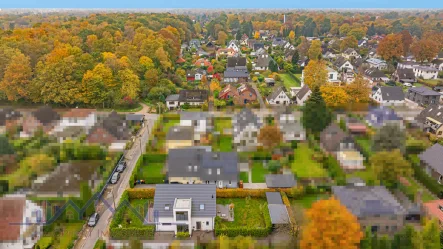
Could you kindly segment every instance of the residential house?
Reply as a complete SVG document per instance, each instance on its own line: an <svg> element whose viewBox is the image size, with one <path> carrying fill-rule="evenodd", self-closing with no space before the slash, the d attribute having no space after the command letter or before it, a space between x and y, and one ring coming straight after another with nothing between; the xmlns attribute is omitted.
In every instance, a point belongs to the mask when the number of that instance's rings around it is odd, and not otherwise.
<svg viewBox="0 0 443 249"><path fill-rule="evenodd" d="M429 79L437 79L438 77L438 69L432 67L424 66L417 66L413 68L414 73L416 77L416 78Z"/></svg>
<svg viewBox="0 0 443 249"><path fill-rule="evenodd" d="M324 59L331 60L337 57L337 55L330 51L326 51L322 56Z"/></svg>
<svg viewBox="0 0 443 249"><path fill-rule="evenodd" d="M131 139L132 135L125 117L113 111L103 121L92 128L89 134L86 139L88 143L105 145L109 147L110 150L115 150L120 151L124 150L129 139Z"/></svg>
<svg viewBox="0 0 443 249"><path fill-rule="evenodd" d="M403 62L398 62L397 67L397 69L414 69L414 67L417 67L421 65L417 62L411 61L401 61ZM415 72L414 73L415 75Z"/></svg>
<svg viewBox="0 0 443 249"><path fill-rule="evenodd" d="M235 40L231 40L228 44L227 48L231 48L232 49L237 53L239 53L240 52L240 48L238 43L239 42Z"/></svg>
<svg viewBox="0 0 443 249"><path fill-rule="evenodd" d="M252 46L253 51L259 51L260 49L265 50L264 43L257 43L257 42L253 44L253 48Z"/></svg>
<svg viewBox="0 0 443 249"><path fill-rule="evenodd" d="M440 200L434 200L427 202L423 204L425 211L426 216L430 219L437 219L439 223L440 227L443 226L443 200L439 199Z"/></svg>
<svg viewBox="0 0 443 249"><path fill-rule="evenodd" d="M346 69L354 70L354 68L349 60L343 57L338 57L334 63L334 65L338 70L338 71L342 72Z"/></svg>
<svg viewBox="0 0 443 249"><path fill-rule="evenodd" d="M363 164L364 158L360 152L356 148L353 138L340 129L335 123L333 123L327 127L321 132L320 137L320 142L322 149L331 154L335 155L340 163L341 167L345 170L355 170L364 169L365 167Z"/></svg>
<svg viewBox="0 0 443 249"><path fill-rule="evenodd" d="M15 110L11 108L3 108L5 109L0 109L0 134L3 134L8 130L18 126L21 123L22 119L22 114L18 111Z"/></svg>
<svg viewBox="0 0 443 249"><path fill-rule="evenodd" d="M127 123L131 126L137 126L144 127L145 123L145 115L143 114L135 114L129 113L131 114L126 114L126 119Z"/></svg>
<svg viewBox="0 0 443 249"><path fill-rule="evenodd" d="M381 107L374 108L370 110L365 119L368 124L372 127L377 128L379 128L387 124L396 124L400 126L401 127L403 127L402 119L398 116L394 110L390 108L383 106L379 106Z"/></svg>
<svg viewBox="0 0 443 249"><path fill-rule="evenodd" d="M286 50L290 50L294 51L295 49L295 48L290 42L286 42L286 44L282 47Z"/></svg>
<svg viewBox="0 0 443 249"><path fill-rule="evenodd" d="M212 64L208 59L204 58L199 58L194 64L194 66L199 67L204 67L208 68L208 67L212 66Z"/></svg>
<svg viewBox="0 0 443 249"><path fill-rule="evenodd" d="M269 66L269 63L273 60L271 56L270 57L267 53L265 54L264 54L257 56L256 62L254 70L259 71L263 71L268 70Z"/></svg>
<svg viewBox="0 0 443 249"><path fill-rule="evenodd" d="M327 67L328 78L328 82L331 83L339 83L340 81L338 77L338 72L333 69L329 67Z"/></svg>
<svg viewBox="0 0 443 249"><path fill-rule="evenodd" d="M44 214L43 209L35 203L29 200L26 200L26 196L12 195L1 197L0 200L0 213L2 214L2 218L0 222L0 248L21 249L32 249L43 234Z"/></svg>
<svg viewBox="0 0 443 249"><path fill-rule="evenodd" d="M285 40L283 39L285 38L279 37L275 37L272 41L272 47L282 47L282 48L286 45L287 41Z"/></svg>
<svg viewBox="0 0 443 249"><path fill-rule="evenodd" d="M291 102L291 100L285 92L285 91L284 87L280 86L276 87L275 87L273 91L270 95L266 97L266 100L269 105L274 105L272 106L279 105L289 105Z"/></svg>
<svg viewBox="0 0 443 249"><path fill-rule="evenodd" d="M377 90L372 92L371 98L377 102L384 105L399 105L404 103L404 97L405 99L404 93L402 87L395 86L391 87L385 86L379 86Z"/></svg>
<svg viewBox="0 0 443 249"><path fill-rule="evenodd" d="M361 58L361 57L355 50L351 48L347 48L342 54L343 57L349 60L352 58Z"/></svg>
<svg viewBox="0 0 443 249"><path fill-rule="evenodd" d="M79 127L83 128L87 133L97 122L97 117L96 110L94 109L88 109L74 108L62 114L62 117L57 126L55 127L54 132L60 132L67 128L72 127Z"/></svg>
<svg viewBox="0 0 443 249"><path fill-rule="evenodd" d="M440 95L440 93L434 91L428 88L423 86L424 87L413 87L409 88L407 94L406 93L406 98L420 105L425 106L429 105L430 104L435 104L439 103Z"/></svg>
<svg viewBox="0 0 443 249"><path fill-rule="evenodd" d="M240 45L245 46L249 45L248 44L249 37L245 34L243 34L240 40Z"/></svg>
<svg viewBox="0 0 443 249"><path fill-rule="evenodd" d="M255 53L256 57L260 56L261 55L267 54L267 52L264 48L260 48L256 50Z"/></svg>
<svg viewBox="0 0 443 249"><path fill-rule="evenodd" d="M353 58L352 60L351 58L351 63L354 69L357 70L361 67L364 62L362 58Z"/></svg>
<svg viewBox="0 0 443 249"><path fill-rule="evenodd" d="M180 90L179 94L177 94L169 95L166 99L166 105L169 110L175 109L185 104L188 104L192 106L196 106L201 105L207 101L208 99L208 91L206 90Z"/></svg>
<svg viewBox="0 0 443 249"><path fill-rule="evenodd" d="M238 96L237 101L234 98L234 103L239 103L240 105L250 103L257 100L257 95L255 91L250 85L246 83L242 83L237 89Z"/></svg>
<svg viewBox="0 0 443 249"><path fill-rule="evenodd" d="M189 48L192 49L198 50L200 48L201 44L199 40L197 39L192 39L189 43Z"/></svg>
<svg viewBox="0 0 443 249"><path fill-rule="evenodd" d="M379 70L383 70L387 69L387 63L383 60L375 58L370 58L366 60L366 64L367 62L371 68L375 68Z"/></svg>
<svg viewBox="0 0 443 249"><path fill-rule="evenodd" d="M425 131L432 134L436 135L437 137L442 138L443 136L443 106L437 105L430 105L420 112L420 113L416 118L416 120L420 127Z"/></svg>
<svg viewBox="0 0 443 249"><path fill-rule="evenodd" d="M187 81L199 81L203 79L201 78L207 74L205 70L201 68L197 68L197 69L188 70L186 74L186 77Z"/></svg>
<svg viewBox="0 0 443 249"><path fill-rule="evenodd" d="M291 188L297 185L297 183L293 174L269 174L265 175L265 181L268 188Z"/></svg>
<svg viewBox="0 0 443 249"><path fill-rule="evenodd" d="M439 71L443 71L443 59L437 59L433 60L431 65Z"/></svg>
<svg viewBox="0 0 443 249"><path fill-rule="evenodd" d="M239 82L244 82L248 81L249 77L249 73L246 66L246 58L244 57L229 57L227 61L227 65L226 70L224 73L224 82L230 83Z"/></svg>
<svg viewBox="0 0 443 249"><path fill-rule="evenodd" d="M34 132L40 129L47 134L54 129L55 126L57 125L60 118L60 115L56 112L49 106L44 106L39 108L35 111L23 117L22 130L19 137L29 137L33 136Z"/></svg>
<svg viewBox="0 0 443 249"><path fill-rule="evenodd" d="M56 137L59 143L62 143L67 140L74 140L79 138L86 134L86 132L84 128L79 126L69 126L71 127L66 127L66 128L60 131L56 131L52 132L52 136Z"/></svg>
<svg viewBox="0 0 443 249"><path fill-rule="evenodd" d="M365 186L349 185L347 186L333 186L332 189L333 196L337 199L357 218L362 230L370 229L372 233L391 234L395 234L403 229L407 215L407 211L391 193L383 186Z"/></svg>
<svg viewBox="0 0 443 249"><path fill-rule="evenodd" d="M367 79L372 86L377 84L378 83L384 82L385 83L389 81L389 79L383 72L378 69L374 68L370 68L370 69L365 70L364 74L364 78Z"/></svg>
<svg viewBox="0 0 443 249"><path fill-rule="evenodd" d="M285 142L296 141L302 141L306 139L306 133L303 126L301 121L302 113L297 111L292 111L288 108L284 107L282 110L278 111L275 118L278 126L283 135L283 139Z"/></svg>
<svg viewBox="0 0 443 249"><path fill-rule="evenodd" d="M189 232L190 235L195 231L214 231L216 212L216 189L215 185L188 185L166 184L156 184L153 211L156 215L155 222L156 226L155 230L161 232L174 232L175 235L179 232Z"/></svg>
<svg viewBox="0 0 443 249"><path fill-rule="evenodd" d="M368 53L368 58L377 58L379 57L375 48L373 48L369 50Z"/></svg>
<svg viewBox="0 0 443 249"><path fill-rule="evenodd" d="M271 78L265 78L264 80L267 86L270 87L274 87L275 83L275 79Z"/></svg>
<svg viewBox="0 0 443 249"><path fill-rule="evenodd" d="M401 69L403 68L397 68L395 72L394 72L392 76L394 80L403 83L412 83L416 82L416 79L415 74L412 68L407 68Z"/></svg>
<svg viewBox="0 0 443 249"><path fill-rule="evenodd" d="M310 96L312 92L309 88L308 85L303 85L303 87L298 91L296 95L296 99L297 105L303 106L304 104Z"/></svg>
<svg viewBox="0 0 443 249"><path fill-rule="evenodd" d="M219 188L238 188L238 157L236 152L213 152L200 148L181 148L179 149L170 149L168 155L167 163L169 183L192 184L214 184Z"/></svg>
<svg viewBox="0 0 443 249"><path fill-rule="evenodd" d="M253 48L254 48L254 44L258 43L258 41L254 39L248 39L247 44L247 46L249 49L253 49L255 51Z"/></svg>
<svg viewBox="0 0 443 249"><path fill-rule="evenodd" d="M191 112L183 111L181 112L180 113L180 126L191 127L195 128L194 129L194 140L199 141L202 135L203 135L211 131L212 127L211 116L208 112Z"/></svg>
<svg viewBox="0 0 443 249"><path fill-rule="evenodd" d="M367 44L367 40L366 39L362 39L358 41L358 47L365 47Z"/></svg>
<svg viewBox="0 0 443 249"><path fill-rule="evenodd" d="M344 68L344 70L341 75L341 81L345 83L349 83L353 82L355 78L353 70L349 68Z"/></svg>
<svg viewBox="0 0 443 249"><path fill-rule="evenodd" d="M263 124L262 120L249 109L245 108L238 113L234 115L232 119L233 127L233 143L239 151L246 151L253 150L259 145L258 140L258 135L261 128Z"/></svg>
<svg viewBox="0 0 443 249"><path fill-rule="evenodd" d="M194 129L193 127L185 126L174 126L170 128L166 136L166 151L168 151L171 149L190 147L194 146Z"/></svg>
<svg viewBox="0 0 443 249"><path fill-rule="evenodd" d="M431 147L426 150L419 155L421 166L429 176L433 178L434 180L440 184L442 184L443 182L443 162L442 158L443 152L443 146L437 143Z"/></svg>
<svg viewBox="0 0 443 249"><path fill-rule="evenodd" d="M221 48L217 50L216 54L216 58L219 59L220 56L226 57L230 57L235 56L238 54L233 48Z"/></svg>

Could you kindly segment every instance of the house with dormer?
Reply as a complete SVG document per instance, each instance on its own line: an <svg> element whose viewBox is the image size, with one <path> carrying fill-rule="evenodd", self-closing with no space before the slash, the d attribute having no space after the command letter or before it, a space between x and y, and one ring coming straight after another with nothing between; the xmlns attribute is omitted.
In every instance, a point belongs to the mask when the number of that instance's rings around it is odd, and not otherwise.
<svg viewBox="0 0 443 249"><path fill-rule="evenodd" d="M266 101L269 105L276 106L283 105L287 105L291 104L291 100L287 94L286 93L284 87L280 86L276 87L275 87L273 91L270 95L266 97Z"/></svg>
<svg viewBox="0 0 443 249"><path fill-rule="evenodd" d="M340 73L346 70L347 69L354 70L354 68L351 62L347 59L343 57L338 57L334 63L334 65Z"/></svg>
<svg viewBox="0 0 443 249"><path fill-rule="evenodd" d="M342 54L343 57L349 60L353 58L361 58L360 54L358 54L358 53L355 49L351 48L349 48L345 50Z"/></svg>
<svg viewBox="0 0 443 249"><path fill-rule="evenodd" d="M234 40L231 40L228 44L227 48L233 49L236 53L239 53L240 51L240 47L238 41Z"/></svg>
<svg viewBox="0 0 443 249"><path fill-rule="evenodd" d="M208 91L206 90L180 90L179 94L173 94L168 96L165 101L166 105L169 110L175 109L185 104L187 104L193 106L197 106L201 105L207 101L208 99Z"/></svg>

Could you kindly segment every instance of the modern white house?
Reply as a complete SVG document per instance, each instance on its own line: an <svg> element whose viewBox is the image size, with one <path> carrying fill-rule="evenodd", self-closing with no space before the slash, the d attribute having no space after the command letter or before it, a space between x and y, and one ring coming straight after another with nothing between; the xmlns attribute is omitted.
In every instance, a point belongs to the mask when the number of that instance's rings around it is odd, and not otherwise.
<svg viewBox="0 0 443 249"><path fill-rule="evenodd" d="M266 98L267 103L270 105L274 106L285 105L289 105L291 102L291 100L285 92L283 87L276 87L272 93L268 96Z"/></svg>
<svg viewBox="0 0 443 249"><path fill-rule="evenodd" d="M94 109L87 109L75 108L63 114L61 120L60 120L58 125L54 128L54 132L60 132L69 127L81 127L88 131L97 123L97 119L96 110Z"/></svg>
<svg viewBox="0 0 443 249"><path fill-rule="evenodd" d="M0 248L5 249L32 249L42 235L43 231L44 213L42 208L30 200L26 200L25 196L12 195L10 196L6 196L0 199L0 211L2 218L0 221Z"/></svg>
<svg viewBox="0 0 443 249"><path fill-rule="evenodd" d="M338 72L335 70L329 67L327 67L328 77L328 82L331 83L339 83L340 81L338 77Z"/></svg>
<svg viewBox="0 0 443 249"><path fill-rule="evenodd" d="M153 213L156 231L163 232L174 232L175 235L178 232L189 232L190 236L194 231L214 231L214 222L216 215L216 186L213 184L189 184L185 185L181 184L157 184L154 199Z"/></svg>
<svg viewBox="0 0 443 249"><path fill-rule="evenodd" d="M373 91L372 95L371 93L371 98L377 102L384 105L400 105L404 103L405 101L405 96L402 87L395 86L391 87L385 86L379 86L377 90Z"/></svg>
<svg viewBox="0 0 443 249"><path fill-rule="evenodd" d="M376 68L380 70L383 70L387 68L387 63L383 60L375 58L370 58L365 61L369 64L369 66L372 68Z"/></svg>
<svg viewBox="0 0 443 249"><path fill-rule="evenodd" d="M424 66L415 66L417 67L413 67L413 69L414 73L417 78L430 79L437 79L438 75L438 69L432 67Z"/></svg>

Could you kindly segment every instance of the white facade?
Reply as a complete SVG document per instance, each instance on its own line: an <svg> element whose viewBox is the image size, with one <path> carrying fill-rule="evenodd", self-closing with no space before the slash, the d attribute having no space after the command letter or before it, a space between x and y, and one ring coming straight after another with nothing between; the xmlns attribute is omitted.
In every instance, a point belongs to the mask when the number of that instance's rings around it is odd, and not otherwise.
<svg viewBox="0 0 443 249"><path fill-rule="evenodd" d="M346 157L347 153L358 154L360 153L356 151L339 151L341 152L337 152L337 158L340 163L341 167L346 170L352 170L365 169L365 167L363 163L363 158L360 154L360 156L353 156L352 158Z"/></svg>
<svg viewBox="0 0 443 249"><path fill-rule="evenodd" d="M372 68L376 68L380 70L383 70L387 68L387 63L384 61L379 59L371 58L366 61L369 65Z"/></svg>
<svg viewBox="0 0 443 249"><path fill-rule="evenodd" d="M236 44L234 41L231 41L228 46L227 48L231 48L232 49L237 53L241 50L240 49Z"/></svg>
<svg viewBox="0 0 443 249"><path fill-rule="evenodd" d="M414 73L417 78L421 77L424 79L437 79L438 75L438 70L434 68L430 67L418 66L413 68Z"/></svg>
<svg viewBox="0 0 443 249"><path fill-rule="evenodd" d="M289 105L291 102L290 98L287 95L284 91L281 91L279 94L279 95L272 99L266 99L268 104L275 106L280 105Z"/></svg>
<svg viewBox="0 0 443 249"><path fill-rule="evenodd" d="M308 99L312 93L311 89L310 91L309 89L308 93L307 93L301 98L300 99L297 95L297 105L303 106L304 104Z"/></svg>
<svg viewBox="0 0 443 249"><path fill-rule="evenodd" d="M203 75L204 74L196 73L195 76L195 80L201 80Z"/></svg>
<svg viewBox="0 0 443 249"><path fill-rule="evenodd" d="M180 122L180 126L194 127L194 132L197 133L206 133L208 125L206 119L192 120L187 120L181 119Z"/></svg>
<svg viewBox="0 0 443 249"><path fill-rule="evenodd" d="M337 83L341 81L338 78L338 72L334 70L333 69L328 67L327 69L328 73L328 82L331 83Z"/></svg>
<svg viewBox="0 0 443 249"><path fill-rule="evenodd" d="M371 98L378 103L385 105L401 105L405 102L404 98L403 100L387 100L383 99L383 97L380 87L378 90L371 95Z"/></svg>
<svg viewBox="0 0 443 249"><path fill-rule="evenodd" d="M242 130L240 133L235 136L234 137L233 141L235 145L240 146L239 150L242 151L253 149L259 145L258 140L259 128L252 124L250 124Z"/></svg>
<svg viewBox="0 0 443 249"><path fill-rule="evenodd" d="M84 128L88 130L93 127L96 123L97 121L97 117L95 112L91 112L87 117L63 117L58 125L54 130L54 132L60 132L64 130L65 128L70 127L80 127Z"/></svg>
<svg viewBox="0 0 443 249"><path fill-rule="evenodd" d="M344 71L346 69L354 70L354 67L352 65L349 61L346 61L343 65L339 67L339 71Z"/></svg>
<svg viewBox="0 0 443 249"><path fill-rule="evenodd" d="M179 103L179 101L166 101L166 105L169 110L174 109L176 109L178 107Z"/></svg>

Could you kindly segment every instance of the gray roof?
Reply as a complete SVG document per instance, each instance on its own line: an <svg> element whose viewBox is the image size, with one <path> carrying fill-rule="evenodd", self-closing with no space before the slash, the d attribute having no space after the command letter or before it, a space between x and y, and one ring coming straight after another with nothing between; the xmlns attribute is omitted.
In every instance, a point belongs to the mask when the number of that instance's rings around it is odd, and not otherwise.
<svg viewBox="0 0 443 249"><path fill-rule="evenodd" d="M259 55L256 62L256 66L259 67L268 67L270 62L272 59L272 57L266 53L265 54Z"/></svg>
<svg viewBox="0 0 443 249"><path fill-rule="evenodd" d="M227 68L231 67L235 67L242 66L246 67L246 57L228 57L227 64Z"/></svg>
<svg viewBox="0 0 443 249"><path fill-rule="evenodd" d="M181 102L203 102L207 100L208 98L208 91L206 90L180 90L179 95L179 99L177 99Z"/></svg>
<svg viewBox="0 0 443 249"><path fill-rule="evenodd" d="M423 87L412 87L414 88L409 88L408 92L414 92L420 95L429 96L440 96L440 93L437 92L430 89L431 88Z"/></svg>
<svg viewBox="0 0 443 249"><path fill-rule="evenodd" d="M192 200L191 216L198 217L216 217L216 186L212 184L199 185L195 184L186 185L170 184L157 184L156 187L154 199L154 212L158 211L159 217L172 217L174 204L176 198L191 198ZM204 209L200 211L200 206L202 204L204 205ZM165 210L165 205L169 205L169 210Z"/></svg>
<svg viewBox="0 0 443 249"><path fill-rule="evenodd" d="M390 87L386 86L382 86L378 88L380 88L383 99L383 100L396 101L404 100L405 97L402 88L403 87L395 86Z"/></svg>
<svg viewBox="0 0 443 249"><path fill-rule="evenodd" d="M205 120L211 115L207 112L191 112L184 111L180 112L180 119L183 120Z"/></svg>
<svg viewBox="0 0 443 249"><path fill-rule="evenodd" d="M401 215L405 214L406 210L390 192L383 186L332 186L332 192L344 206L356 216L360 218L365 216L384 215Z"/></svg>
<svg viewBox="0 0 443 249"><path fill-rule="evenodd" d="M280 193L278 192L266 192L266 196L268 204L283 204L282 198Z"/></svg>
<svg viewBox="0 0 443 249"><path fill-rule="evenodd" d="M288 224L289 222L289 216L285 205L281 204L268 204L268 207L271 219L271 223L274 224Z"/></svg>
<svg viewBox="0 0 443 249"><path fill-rule="evenodd" d="M168 161L167 159L168 167L168 177L198 177L203 181L228 180L238 181L238 157L236 152L209 152L203 149L197 148L183 148L179 149L173 149L169 150ZM217 169L220 169L220 175L217 174ZM195 172L194 166L198 166ZM209 169L211 169L211 174L209 174Z"/></svg>
<svg viewBox="0 0 443 249"><path fill-rule="evenodd" d="M372 78L385 78L387 77L383 72L376 68L371 68L366 70L365 70L364 74L369 77Z"/></svg>
<svg viewBox="0 0 443 249"><path fill-rule="evenodd" d="M425 163L436 171L440 174L443 175L443 146L437 143L431 147L426 150L419 155L420 160Z"/></svg>
<svg viewBox="0 0 443 249"><path fill-rule="evenodd" d="M290 188L296 185L296 182L293 174L267 174L265 177L267 187L270 188Z"/></svg>
<svg viewBox="0 0 443 249"><path fill-rule="evenodd" d="M238 135L240 133L250 124L254 125L257 129L261 128L262 124L262 123L258 116L253 113L249 108L243 108L238 114L234 115L232 119L233 125L233 130L234 136Z"/></svg>
<svg viewBox="0 0 443 249"><path fill-rule="evenodd" d="M126 116L126 120L129 121L143 121L144 117L144 115L142 114L127 114Z"/></svg>
<svg viewBox="0 0 443 249"><path fill-rule="evenodd" d="M423 123L425 122L427 117L429 117L443 123L443 106L441 105L430 105L423 110L420 113L416 118L417 121L421 123ZM436 115L439 114L440 112L440 115Z"/></svg>
<svg viewBox="0 0 443 249"><path fill-rule="evenodd" d="M194 140L194 128L192 127L178 126L174 126L170 128L166 137L166 140Z"/></svg>
<svg viewBox="0 0 443 249"><path fill-rule="evenodd" d="M325 150L329 152L333 152L337 151L341 141L343 141L347 136L345 132L336 124L332 123L321 132L320 137L320 142Z"/></svg>
<svg viewBox="0 0 443 249"><path fill-rule="evenodd" d="M269 101L275 99L283 90L283 92L285 91L284 87L280 86L276 86L278 87L275 87L272 93L268 96L267 95L267 100Z"/></svg>
<svg viewBox="0 0 443 249"><path fill-rule="evenodd" d="M167 96L166 101L178 101L179 99L179 94L174 94Z"/></svg>
<svg viewBox="0 0 443 249"><path fill-rule="evenodd" d="M304 98L305 95L309 93L310 89L309 89L308 85L305 84L296 95L297 98L300 99Z"/></svg>
<svg viewBox="0 0 443 249"><path fill-rule="evenodd" d="M14 120L18 119L22 116L20 112L8 107L7 108L1 109L0 110L0 126L6 125L5 124L7 120Z"/></svg>
<svg viewBox="0 0 443 249"><path fill-rule="evenodd" d="M398 75L399 80L406 79L410 79L415 80L415 75L413 71L413 69L409 68L403 68L405 69L398 68L396 71L397 77Z"/></svg>
<svg viewBox="0 0 443 249"><path fill-rule="evenodd" d="M242 69L227 68L224 73L223 77L226 78L244 78L249 77L249 74L247 69L246 68Z"/></svg>

